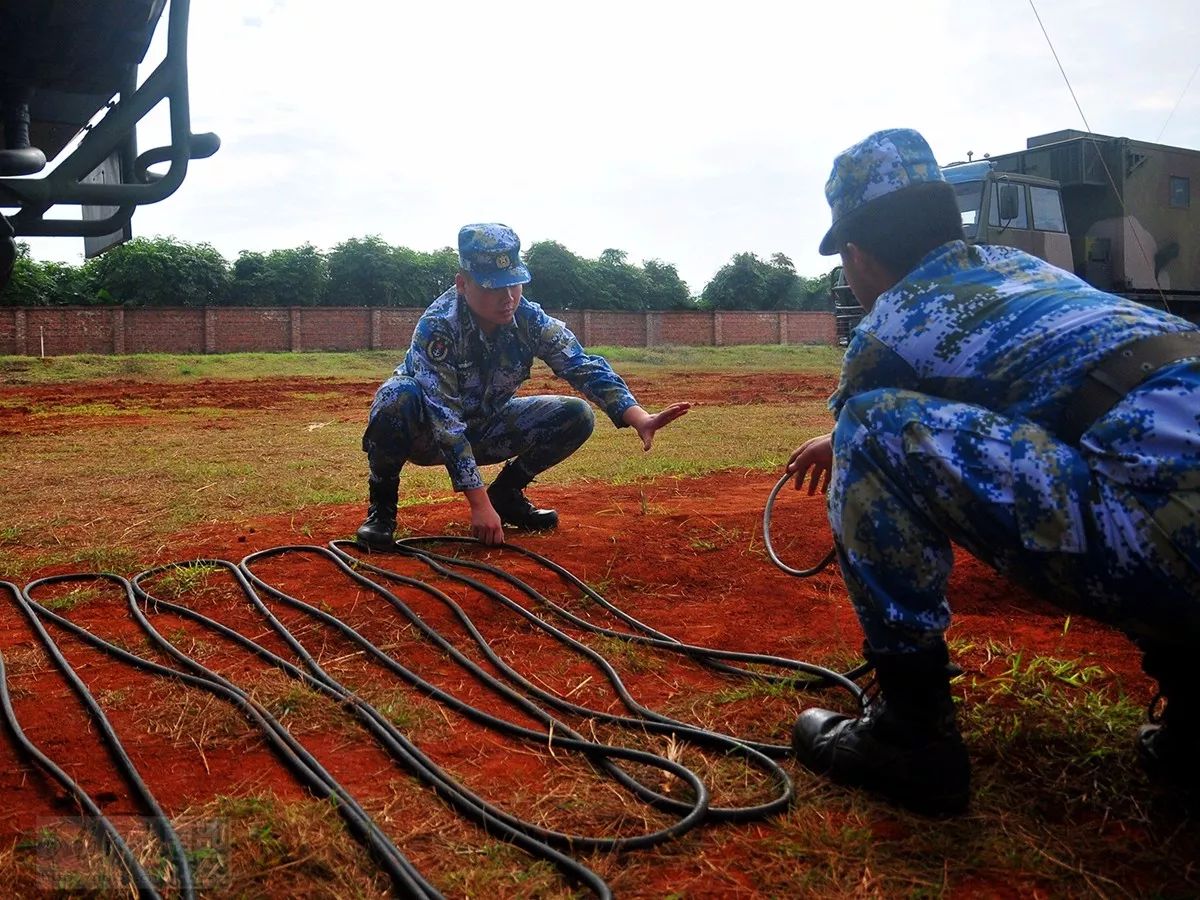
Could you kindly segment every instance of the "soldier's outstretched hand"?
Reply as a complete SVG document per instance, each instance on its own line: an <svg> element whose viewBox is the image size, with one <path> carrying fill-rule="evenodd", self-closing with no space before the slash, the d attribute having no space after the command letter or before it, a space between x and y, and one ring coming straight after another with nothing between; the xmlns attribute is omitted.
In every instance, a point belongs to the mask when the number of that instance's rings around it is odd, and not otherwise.
<svg viewBox="0 0 1200 900"><path fill-rule="evenodd" d="M800 489L806 477L809 477L808 495L813 495L819 488L822 493L827 492L832 466L832 434L825 434L808 440L795 450L789 460L786 471L795 476L795 490Z"/></svg>
<svg viewBox="0 0 1200 900"><path fill-rule="evenodd" d="M639 406L634 406L626 410L622 420L637 432L643 443L643 450L647 452L651 449L654 437L657 431L685 414L692 406L691 402L677 402L667 407L655 414L651 414Z"/></svg>

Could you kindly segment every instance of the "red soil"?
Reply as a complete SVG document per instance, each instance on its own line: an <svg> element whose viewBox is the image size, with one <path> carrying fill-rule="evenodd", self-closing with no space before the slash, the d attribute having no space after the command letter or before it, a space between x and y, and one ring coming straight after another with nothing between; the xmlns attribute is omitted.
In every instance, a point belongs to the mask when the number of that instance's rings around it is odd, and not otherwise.
<svg viewBox="0 0 1200 900"><path fill-rule="evenodd" d="M69 429L139 424L154 412L202 408L234 410L268 409L275 411L313 407L313 394L328 394L319 401L322 410L354 420L361 420L379 383L296 377L249 380L203 380L174 384L128 380L6 387L4 391L5 406L0 406L0 434L57 432ZM836 385L836 377L785 373L749 372L732 379L721 373L665 372L650 381L634 377L627 382L642 403L652 407L683 399L698 403L764 404L827 399ZM543 370L525 384L522 393L562 393L562 382ZM71 409L88 404L101 404L112 408L104 416L73 413Z"/></svg>

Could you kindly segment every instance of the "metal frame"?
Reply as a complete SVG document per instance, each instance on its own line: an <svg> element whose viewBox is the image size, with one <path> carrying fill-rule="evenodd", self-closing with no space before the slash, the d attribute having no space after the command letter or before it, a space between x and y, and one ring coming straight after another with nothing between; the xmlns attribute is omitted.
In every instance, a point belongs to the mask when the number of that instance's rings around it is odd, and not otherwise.
<svg viewBox="0 0 1200 900"><path fill-rule="evenodd" d="M159 202L172 194L183 182L190 159L210 157L220 146L216 134L191 134L187 71L187 34L190 0L169 0L167 54L161 63L139 88L121 91L120 99L84 137L80 144L50 173L41 179L0 177L0 205L20 205L19 212L7 216L17 236L104 236L127 225L137 205ZM137 123L164 99L169 101L171 145L152 149L133 160L127 172L123 158L122 177L140 180L115 184L90 184L82 181L115 151L132 157ZM43 218L47 210L59 204L119 207L115 213L107 218L87 221ZM169 161L170 167L163 176L148 171L148 165Z"/></svg>

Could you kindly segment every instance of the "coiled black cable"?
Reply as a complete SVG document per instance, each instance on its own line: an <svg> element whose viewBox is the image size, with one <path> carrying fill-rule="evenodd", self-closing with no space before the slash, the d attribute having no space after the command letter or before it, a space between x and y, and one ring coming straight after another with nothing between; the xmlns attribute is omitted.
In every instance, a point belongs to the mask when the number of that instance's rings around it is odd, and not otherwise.
<svg viewBox="0 0 1200 900"><path fill-rule="evenodd" d="M564 851L638 849L678 837L703 821L735 821L767 817L787 807L793 794L789 777L772 758L786 756L787 747L710 731L663 715L637 702L606 658L464 570L491 574L577 629L681 654L719 672L791 684L800 689L831 684L845 689L861 703L862 691L854 681L863 668L843 674L797 660L686 644L629 616L559 565L525 548L506 543L501 549L523 555L578 590L630 630L599 627L551 602L531 585L500 568L476 560L437 553L427 547L438 544L478 544L472 538L444 537L410 538L397 543L394 551L500 604L600 668L630 715L618 715L580 705L536 686L502 660L455 601L426 582L378 565L381 556L355 556L352 542L333 541L328 548L302 545L273 548L249 555L238 565L214 558L151 568L129 580L113 575L64 575L34 581L22 591L6 583L49 651L69 669L40 622L49 621L124 664L206 690L238 708L302 784L334 803L350 830L389 875L400 895L423 898L440 896L362 808L280 722L238 686L189 657L156 629L150 617L167 612L210 630L328 698L352 714L388 753L457 811L493 835L555 865L567 879L605 898L611 894L603 879ZM648 805L677 817L672 823L645 834L615 837L567 834L527 822L500 809L452 779L376 709L328 673L263 601L268 596L341 635L378 665L430 697L477 722L515 738L576 752ZM275 587L252 571L261 560L298 553L318 556L386 602L419 630L423 636L498 696L541 724L545 730L526 727L478 709L423 679L338 618ZM747 766L761 770L778 788L765 802L729 807L711 806L705 781L683 765L648 751L587 740L539 704L570 714L677 739L742 759ZM34 602L29 592L50 582L97 578L123 586L130 615L154 645L180 667L172 668L132 654ZM252 608L301 661L295 665L237 631L186 606L154 596L146 585L165 571L196 565L220 567L232 578ZM364 572L423 591L447 607L501 677L492 675L456 648L383 584ZM158 837L172 851L181 896L192 890L190 870L165 817L131 765L124 773L164 827ZM621 763L654 767L681 780L690 789L690 800L671 797L628 774ZM123 841L87 796L68 787L94 818L108 845L122 860L132 857ZM155 896L150 876L127 865L140 894ZM114 757L126 756L114 731L101 727ZM24 751L56 779L54 763L23 746ZM766 666L801 673L801 677L749 670L744 666ZM21 734L1 684L5 714L15 735ZM87 688L76 678L76 693Z"/></svg>

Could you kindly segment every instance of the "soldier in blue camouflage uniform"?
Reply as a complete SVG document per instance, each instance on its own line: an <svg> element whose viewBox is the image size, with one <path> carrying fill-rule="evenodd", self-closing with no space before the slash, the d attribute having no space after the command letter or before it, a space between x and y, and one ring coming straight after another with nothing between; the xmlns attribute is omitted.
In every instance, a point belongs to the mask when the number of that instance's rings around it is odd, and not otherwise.
<svg viewBox="0 0 1200 900"><path fill-rule="evenodd" d="M459 234L460 270L452 287L431 303L417 324L406 359L376 393L362 445L368 456L370 502L367 519L357 532L358 540L374 548L391 546L396 523L399 473L406 461L421 465L445 464L455 491L462 492L470 504L473 536L490 545L504 542L503 524L525 529L547 529L558 524L555 510L535 509L523 490L540 473L568 457L584 443L593 431L594 415L585 399L562 396L514 397L536 357L603 409L617 427L631 426L649 451L656 431L688 411L689 403L676 403L653 415L643 409L604 358L586 353L568 328L521 294L531 275L519 257L520 241L512 230L501 224L464 225ZM485 491L479 465L510 461Z"/></svg>
<svg viewBox="0 0 1200 900"><path fill-rule="evenodd" d="M794 746L805 765L844 783L864 786L912 808L938 814L962 810L969 797L969 761L954 721L944 632L951 621L946 592L954 542L1053 603L1113 624L1140 643L1146 671L1158 680L1165 708L1137 737L1142 759L1150 771L1195 788L1200 746L1200 680L1187 657L1200 642L1200 332L1181 318L1104 293L1035 257L1011 248L964 244L956 200L923 137L906 128L875 133L838 156L826 188L834 219L820 252L841 254L847 281L868 313L853 334L830 406L837 419L833 433L802 444L788 463L797 487L824 488L844 580L862 627L880 691L857 718L814 708L801 713L793 732Z"/></svg>

